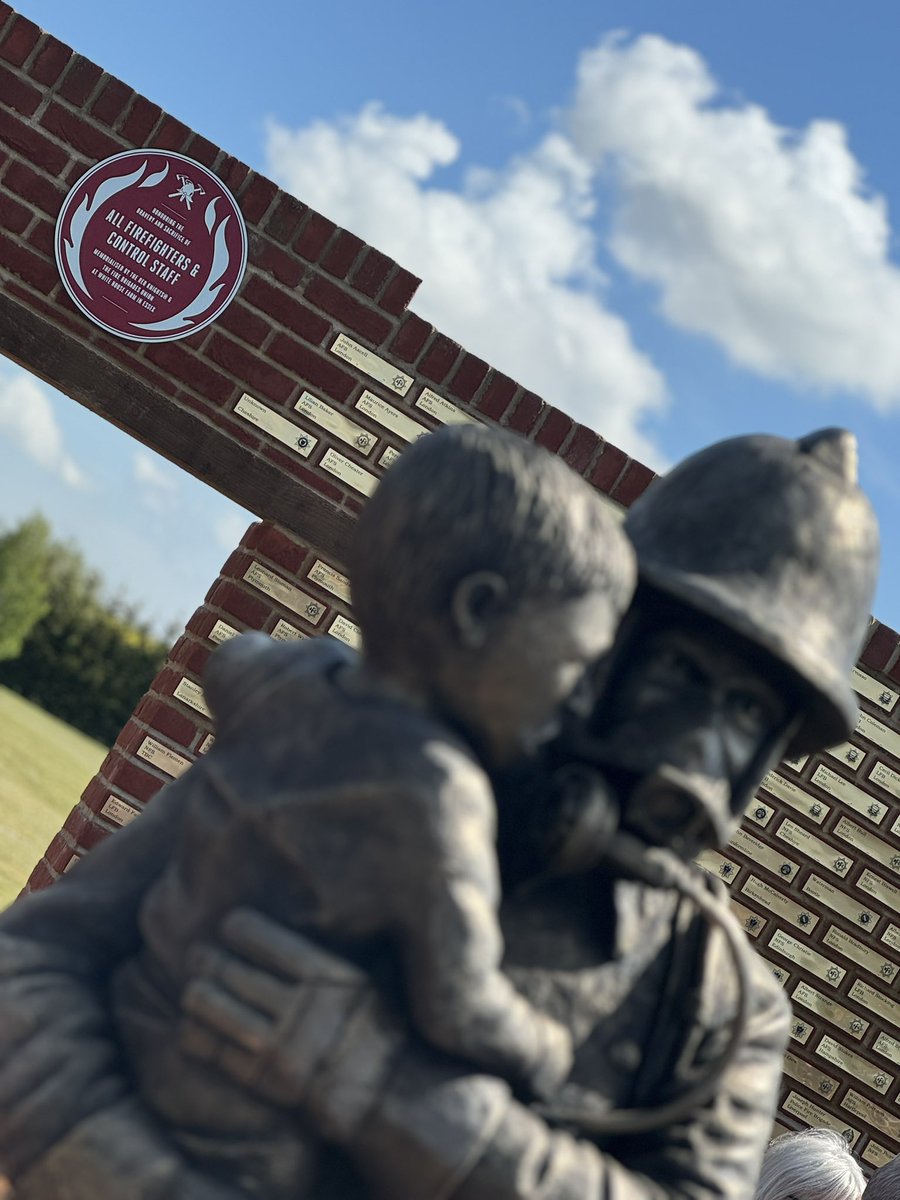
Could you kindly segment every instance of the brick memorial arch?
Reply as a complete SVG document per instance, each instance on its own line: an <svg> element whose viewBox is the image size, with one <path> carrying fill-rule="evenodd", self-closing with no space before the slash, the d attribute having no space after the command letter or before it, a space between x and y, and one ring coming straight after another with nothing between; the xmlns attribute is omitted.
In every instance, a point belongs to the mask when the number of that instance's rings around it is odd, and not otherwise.
<svg viewBox="0 0 900 1200"><path fill-rule="evenodd" d="M614 503L626 508L652 480L652 471L465 350L408 309L419 280L385 255L298 201L0 2L0 352L259 516L223 567L102 765L27 882L30 889L46 887L100 841L139 815L160 788L209 748L213 735L198 681L213 645L249 628L286 640L326 633L352 643L357 637L343 566L353 520L387 464L418 434L445 422L478 421L506 426L558 454ZM845 1131L864 1163L876 1167L900 1149L900 637L874 620L854 680L862 713L851 741L822 755L784 763L767 777L731 846L702 863L728 884L734 909L795 1005L779 1113L782 1128L827 1125ZM54 222L69 188L98 161L138 146L184 154L209 168L236 196L249 234L249 264L237 297L214 323L182 340L148 344L122 340L87 320L68 299L53 256Z"/></svg>

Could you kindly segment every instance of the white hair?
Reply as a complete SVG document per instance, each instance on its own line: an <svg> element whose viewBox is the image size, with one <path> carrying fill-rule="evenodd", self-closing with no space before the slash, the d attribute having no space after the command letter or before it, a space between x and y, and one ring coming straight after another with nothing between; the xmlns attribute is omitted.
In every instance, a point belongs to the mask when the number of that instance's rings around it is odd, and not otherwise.
<svg viewBox="0 0 900 1200"><path fill-rule="evenodd" d="M770 1144L765 1154L754 1200L861 1200L867 1183L843 1136L825 1128L782 1135Z"/></svg>

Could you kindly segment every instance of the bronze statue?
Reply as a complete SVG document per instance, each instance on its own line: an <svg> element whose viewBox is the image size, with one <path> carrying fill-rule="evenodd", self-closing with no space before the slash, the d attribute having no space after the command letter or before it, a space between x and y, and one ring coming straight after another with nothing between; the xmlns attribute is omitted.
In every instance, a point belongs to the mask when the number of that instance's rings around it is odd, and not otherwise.
<svg viewBox="0 0 900 1200"><path fill-rule="evenodd" d="M264 916L238 912L226 918L218 944L198 954L184 1003L193 1016L181 1043L211 1074L222 1072L304 1137L314 1130L323 1146L300 1197L404 1196L540 1200L676 1197L747 1200L771 1125L787 1023L784 996L681 859L728 837L761 773L787 750L812 750L847 736L854 706L846 680L865 627L875 572L876 526L855 483L850 435L828 432L797 442L771 438L739 439L705 451L653 485L628 516L642 583L604 674L603 694L590 720L573 719L540 772L496 783L500 807L504 972L533 1007L567 1028L576 1052L570 1080L541 1107L503 1080L432 1049L404 1021L404 993L346 946L317 944ZM0 1041L17 1050L0 1064L0 1156L24 1200L34 1197L235 1197L256 1184L180 1150L135 1097L112 1034L103 983L138 948L138 913L179 838L177 784L161 795L144 816L53 888L12 908L0 922Z"/></svg>

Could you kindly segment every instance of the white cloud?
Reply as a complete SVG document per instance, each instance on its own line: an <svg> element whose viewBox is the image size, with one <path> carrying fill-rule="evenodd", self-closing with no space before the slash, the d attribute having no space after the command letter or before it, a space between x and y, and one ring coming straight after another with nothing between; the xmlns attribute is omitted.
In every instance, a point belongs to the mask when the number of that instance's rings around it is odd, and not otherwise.
<svg viewBox="0 0 900 1200"><path fill-rule="evenodd" d="M880 409L900 404L900 272L888 259L890 232L885 200L867 192L862 168L848 149L845 129L836 122L817 119L800 132L779 127L762 107L725 98L699 54L652 35L630 41L615 35L582 56L568 130L578 149L613 186L614 205L611 249L620 263L636 275L659 285L663 312L676 325L711 337L738 363L763 374L825 389L846 389L866 395Z"/></svg>
<svg viewBox="0 0 900 1200"><path fill-rule="evenodd" d="M424 279L412 307L471 351L640 458L659 462L659 454L641 430L642 419L665 403L664 381L649 359L634 346L627 325L603 305L603 278L596 266L591 168L566 137L553 134L500 171L470 171L460 191L435 185L434 175L459 157L460 144L443 124L425 115L400 119L371 104L354 116L292 130L271 122L266 143L270 173L297 196L354 231Z"/></svg>
<svg viewBox="0 0 900 1200"><path fill-rule="evenodd" d="M138 485L141 499L148 509L159 514L172 511L177 507L178 478L179 472L167 464L161 459L146 449L140 449L134 453L133 460L134 477Z"/></svg>
<svg viewBox="0 0 900 1200"><path fill-rule="evenodd" d="M0 436L8 439L42 468L58 476L69 486L79 489L88 488L87 480L75 462L65 451L62 432L57 422L50 398L40 384L23 371L11 377L0 375Z"/></svg>
<svg viewBox="0 0 900 1200"><path fill-rule="evenodd" d="M217 544L229 553L237 547L251 523L257 519L250 513L233 506L229 511L225 511L217 515L213 523L213 531Z"/></svg>

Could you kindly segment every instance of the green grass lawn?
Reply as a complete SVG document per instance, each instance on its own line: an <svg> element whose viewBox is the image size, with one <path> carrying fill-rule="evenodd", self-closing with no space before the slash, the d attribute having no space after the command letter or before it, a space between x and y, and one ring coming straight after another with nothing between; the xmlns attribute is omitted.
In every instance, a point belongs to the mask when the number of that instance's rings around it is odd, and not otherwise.
<svg viewBox="0 0 900 1200"><path fill-rule="evenodd" d="M34 867L106 755L105 747L4 688L0 687L0 910L14 900Z"/></svg>

